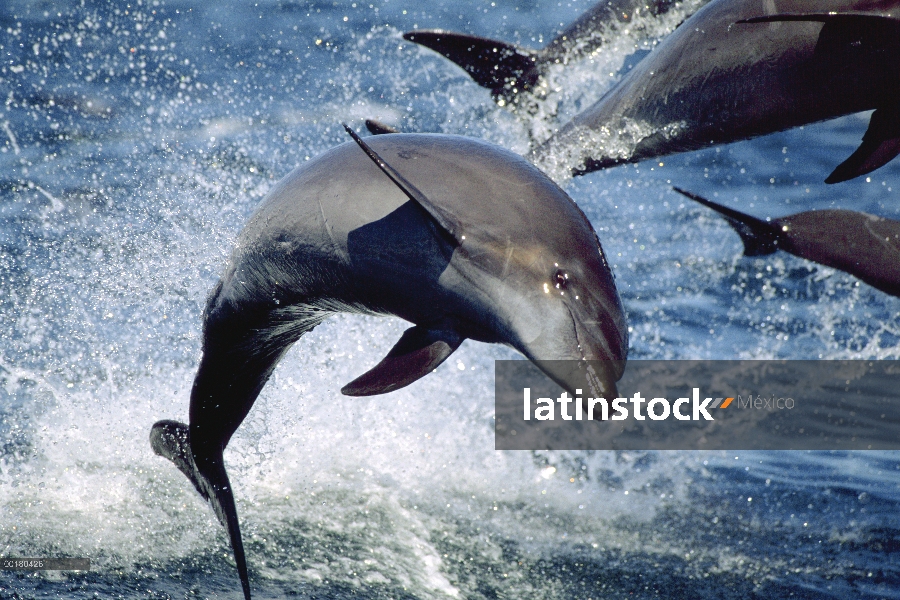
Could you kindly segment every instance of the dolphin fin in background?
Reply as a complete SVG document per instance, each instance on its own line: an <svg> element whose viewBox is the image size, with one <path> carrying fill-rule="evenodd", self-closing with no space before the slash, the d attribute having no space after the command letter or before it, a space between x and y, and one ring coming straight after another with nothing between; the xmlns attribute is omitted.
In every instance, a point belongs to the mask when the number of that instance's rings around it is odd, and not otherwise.
<svg viewBox="0 0 900 600"><path fill-rule="evenodd" d="M370 134L377 135L401 133L399 129L388 125L373 119L365 119L365 125Z"/></svg>
<svg viewBox="0 0 900 600"><path fill-rule="evenodd" d="M419 326L414 326L404 332L400 339L383 360L367 372L346 385L340 391L346 396L367 396L387 393L406 386L431 372L448 358L461 344L464 338L453 330L431 329Z"/></svg>
<svg viewBox="0 0 900 600"><path fill-rule="evenodd" d="M433 203L418 189L385 161L344 122L343 126L348 133L373 162L413 201L423 208L459 246L464 238L462 225L445 210Z"/></svg>
<svg viewBox="0 0 900 600"><path fill-rule="evenodd" d="M866 174L879 168L887 163L900 154L900 104L890 108L879 108L873 113L867 130L860 146L853 154L836 168L824 181L829 184L842 182Z"/></svg>
<svg viewBox="0 0 900 600"><path fill-rule="evenodd" d="M494 96L512 96L514 88L520 91L529 89L535 85L539 79L538 62L538 53L502 41L440 30L417 30L402 34L404 39L427 47L441 54L464 69L479 85L491 89Z"/></svg>
<svg viewBox="0 0 900 600"><path fill-rule="evenodd" d="M150 435L151 446L155 453L168 459L183 473L188 477L202 497L208 500L220 522L228 531L245 599L250 600L250 589L248 573L233 493L225 471L221 450L213 473L203 474L196 466L191 448L189 426L173 420L162 420L153 425Z"/></svg>
<svg viewBox="0 0 900 600"><path fill-rule="evenodd" d="M882 23L900 25L900 18L889 15L862 11L843 11L845 12L805 13L785 13L760 16L736 21L736 23L750 23L793 22L807 22L869 24Z"/></svg>
<svg viewBox="0 0 900 600"><path fill-rule="evenodd" d="M722 214L727 221L739 235L744 245L744 256L759 256L771 254L777 251L778 237L777 231L770 223L711 201L700 196L676 187L672 187L675 191Z"/></svg>
<svg viewBox="0 0 900 600"><path fill-rule="evenodd" d="M890 15L859 11L846 11L842 12L781 14L756 17L739 21L737 23L798 22L820 22L824 24L819 44L831 47L835 45L841 48L868 46L877 54L885 55L888 47L895 47L897 39L900 35L900 18ZM829 184L843 182L876 170L900 154L900 104L894 106L878 108L872 115L868 129L859 148L824 180Z"/></svg>

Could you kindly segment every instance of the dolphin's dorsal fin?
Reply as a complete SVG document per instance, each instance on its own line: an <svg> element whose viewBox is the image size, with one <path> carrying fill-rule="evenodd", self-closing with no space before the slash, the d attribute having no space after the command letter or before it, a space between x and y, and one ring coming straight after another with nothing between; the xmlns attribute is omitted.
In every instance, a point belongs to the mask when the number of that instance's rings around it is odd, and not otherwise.
<svg viewBox="0 0 900 600"><path fill-rule="evenodd" d="M469 35L439 30L418 30L403 33L404 39L427 47L441 54L464 69L477 84L492 90L492 95L512 99L516 96L514 89L520 92L528 90L536 84L539 78L539 54L505 42Z"/></svg>
<svg viewBox="0 0 900 600"><path fill-rule="evenodd" d="M820 22L824 24L819 44L828 46L828 53L851 51L851 46L871 46L868 51L870 56L877 55L893 57L900 34L900 18L887 14L863 11L837 11L822 13L790 13L761 16L742 20L737 23L804 22ZM872 115L868 129L859 148L824 180L830 184L842 182L868 173L879 168L900 154L900 104L878 107Z"/></svg>
<svg viewBox="0 0 900 600"><path fill-rule="evenodd" d="M154 424L151 430L150 439L151 446L155 453L170 460L188 477L202 497L209 501L217 517L228 532L245 600L251 600L248 572L234 499L220 452L216 461L217 467L214 473L204 474L197 468L190 445L190 434L188 426L177 421L163 420Z"/></svg>
<svg viewBox="0 0 900 600"><path fill-rule="evenodd" d="M843 11L835 12L784 13L760 16L739 20L735 23L742 24L785 22L811 22L834 23L871 23L900 24L900 18L889 15L862 11Z"/></svg>
<svg viewBox="0 0 900 600"><path fill-rule="evenodd" d="M744 245L744 256L760 256L774 253L778 248L778 232L770 223L711 201L707 199L674 186L675 191L722 214L727 221L739 235Z"/></svg>
<svg viewBox="0 0 900 600"><path fill-rule="evenodd" d="M344 127L347 132L367 155L409 198L420 206L455 240L457 244L461 244L465 236L461 226L445 210L433 203L417 188L385 161L344 122Z"/></svg>
<svg viewBox="0 0 900 600"><path fill-rule="evenodd" d="M406 386L428 374L448 358L459 346L464 338L452 329L430 329L417 325L405 331L400 339L383 360L370 370L342 388L341 393L350 396L367 396L387 393Z"/></svg>
<svg viewBox="0 0 900 600"><path fill-rule="evenodd" d="M887 108L879 108L872 114L868 128L858 149L832 172L824 182L831 184L842 182L866 174L879 168L900 154L900 104Z"/></svg>
<svg viewBox="0 0 900 600"><path fill-rule="evenodd" d="M365 124L368 131L373 135L393 134L400 133L399 129L388 125L373 119L366 119Z"/></svg>

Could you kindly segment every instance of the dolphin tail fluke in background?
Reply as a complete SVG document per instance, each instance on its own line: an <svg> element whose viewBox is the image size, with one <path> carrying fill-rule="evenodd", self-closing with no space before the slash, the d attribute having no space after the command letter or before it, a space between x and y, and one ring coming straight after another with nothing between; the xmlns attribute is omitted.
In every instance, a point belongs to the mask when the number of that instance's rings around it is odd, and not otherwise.
<svg viewBox="0 0 900 600"><path fill-rule="evenodd" d="M150 439L151 446L155 453L168 459L183 473L188 477L202 497L209 501L218 519L228 531L245 600L251 599L248 572L234 499L220 452L217 460L209 463L216 465L209 473L204 474L197 468L190 445L190 434L188 426L177 421L163 420L154 424L151 430Z"/></svg>
<svg viewBox="0 0 900 600"><path fill-rule="evenodd" d="M500 96L512 101L516 93L531 89L539 80L539 68L538 53L502 41L440 30L417 30L402 34L404 39L427 47L441 54L464 69L479 85L491 89L494 96Z"/></svg>
<svg viewBox="0 0 900 600"><path fill-rule="evenodd" d="M858 149L829 175L825 182L831 184L846 181L871 172L884 165L900 154L900 105L889 108L879 108L872 115L869 126Z"/></svg>
<svg viewBox="0 0 900 600"><path fill-rule="evenodd" d="M387 393L406 386L431 372L448 358L459 346L464 338L452 330L434 330L419 326L414 326L406 331L384 359L367 372L342 388L341 393L350 396L367 396Z"/></svg>
<svg viewBox="0 0 900 600"><path fill-rule="evenodd" d="M365 119L365 125L370 134L375 135L391 134L400 133L399 129L373 119Z"/></svg>
<svg viewBox="0 0 900 600"><path fill-rule="evenodd" d="M677 187L672 187L675 191L722 214L727 221L739 235L744 245L744 256L760 256L774 253L777 249L778 235L771 224L762 220L729 208Z"/></svg>

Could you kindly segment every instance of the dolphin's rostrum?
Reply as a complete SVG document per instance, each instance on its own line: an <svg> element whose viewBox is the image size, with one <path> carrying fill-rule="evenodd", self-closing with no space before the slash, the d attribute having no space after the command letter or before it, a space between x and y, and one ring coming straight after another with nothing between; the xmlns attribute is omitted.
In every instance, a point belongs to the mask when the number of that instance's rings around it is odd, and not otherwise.
<svg viewBox="0 0 900 600"><path fill-rule="evenodd" d="M585 215L557 185L520 156L474 139L454 136L401 134L378 136L368 145L352 133L356 143L342 144L296 169L274 187L242 231L226 270L211 294L204 315L203 353L191 393L189 426L173 421L159 421L149 435L155 452L173 461L210 503L229 534L245 597L250 598L249 578L234 500L223 460L224 449L285 352L297 339L336 312L397 316L413 323L383 360L341 390L348 395L383 394L407 385L437 368L466 338L511 346L524 354L567 390L614 397L627 354L627 327L612 275L596 235Z"/></svg>

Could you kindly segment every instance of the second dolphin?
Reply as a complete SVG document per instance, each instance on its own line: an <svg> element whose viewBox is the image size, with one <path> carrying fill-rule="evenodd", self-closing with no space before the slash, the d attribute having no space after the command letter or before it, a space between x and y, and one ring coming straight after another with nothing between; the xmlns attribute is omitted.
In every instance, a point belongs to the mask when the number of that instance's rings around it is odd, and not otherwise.
<svg viewBox="0 0 900 600"><path fill-rule="evenodd" d="M841 209L828 209L803 212L767 221L745 214L679 188L673 188L678 192L722 214L743 240L746 257L771 254L780 249L795 255L848 273L882 291L900 297L900 222L869 214Z"/></svg>

